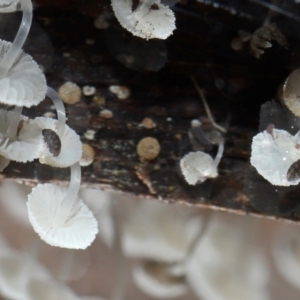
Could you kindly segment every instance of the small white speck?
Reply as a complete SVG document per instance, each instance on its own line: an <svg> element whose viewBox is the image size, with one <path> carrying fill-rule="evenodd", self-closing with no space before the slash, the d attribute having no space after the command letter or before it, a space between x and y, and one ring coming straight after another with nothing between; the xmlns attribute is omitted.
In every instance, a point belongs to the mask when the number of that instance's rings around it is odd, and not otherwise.
<svg viewBox="0 0 300 300"><path fill-rule="evenodd" d="M96 92L96 88L92 86L84 86L82 89L84 95L87 96L93 96Z"/></svg>
<svg viewBox="0 0 300 300"><path fill-rule="evenodd" d="M167 122L172 122L174 120L170 117L166 118Z"/></svg>

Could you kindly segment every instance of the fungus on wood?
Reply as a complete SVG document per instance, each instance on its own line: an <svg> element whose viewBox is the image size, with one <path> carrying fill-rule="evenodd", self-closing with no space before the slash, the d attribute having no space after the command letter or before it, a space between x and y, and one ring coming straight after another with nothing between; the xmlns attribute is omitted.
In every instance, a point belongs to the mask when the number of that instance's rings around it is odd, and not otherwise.
<svg viewBox="0 0 300 300"><path fill-rule="evenodd" d="M253 170L250 164L251 139L258 131L259 111L262 104L274 98L278 86L284 82L290 72L300 66L300 57L291 53L297 53L300 37L297 29L299 25L296 18L277 14L272 15L272 21L285 36L289 46L288 50L276 44L264 52L258 60L251 55L249 41L245 41L241 50L236 51L231 48L231 42L242 30L251 34L261 26L269 10L252 1L242 2L237 8L234 4L223 4L218 7L190 0L185 4L178 3L171 8L176 16L176 32L158 46L145 40L139 40L120 26L113 14L109 0L71 1L36 0L34 21L38 22L51 40L54 48L53 65L45 73L49 85L56 89L67 82L75 82L79 87L92 86L96 88L95 98L105 100L97 103L89 96L82 95L77 103L66 106L68 125L78 133L83 143L88 143L96 153L93 162L83 169L83 185L96 188L105 188L143 197L161 199L167 201L261 216L300 221L296 198L300 195L300 187L283 187L268 205L263 201L265 193L274 193L274 187ZM196 186L188 186L180 172L179 161L184 154L194 150L188 136L191 120L200 117L202 123L209 127L208 123L204 122L205 110L189 77L194 76L206 93L206 97L217 122L222 122L231 113L231 121L225 139L224 153L218 168L219 176ZM13 161L2 173L4 177L17 179L28 183L51 182L66 184L69 178L68 170L54 169L34 161L25 167ZM159 155L152 161L139 159L137 148L138 142L147 137L152 137L159 141L160 149ZM24 115L31 117L42 116L46 113L54 112L51 102L44 101L35 110L24 108ZM108 90L110 86L127 86L131 92L130 97L120 100ZM109 15L109 27L100 31L94 25L94 20L104 13ZM299 13L300 7L291 2L284 7L294 16ZM150 129L138 125L146 117L152 119L156 126ZM113 118L105 119L98 115L104 108L113 112ZM157 69L157 54L162 56L159 71L147 71ZM84 134L88 131L96 133L88 142ZM210 156L215 157L215 149L207 149ZM87 38L95 40L93 45L85 44ZM138 50L148 47L149 51L143 52ZM126 67L130 65L135 65L134 70ZM130 52L124 45L130 45ZM117 47L119 51L111 51Z"/></svg>

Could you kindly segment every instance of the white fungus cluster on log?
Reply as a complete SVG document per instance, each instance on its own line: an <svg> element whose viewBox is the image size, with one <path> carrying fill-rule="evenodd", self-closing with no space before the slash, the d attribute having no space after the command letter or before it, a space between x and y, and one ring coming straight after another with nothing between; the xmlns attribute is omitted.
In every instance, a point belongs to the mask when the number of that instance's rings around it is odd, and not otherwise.
<svg viewBox="0 0 300 300"><path fill-rule="evenodd" d="M148 40L153 38L164 39L168 38L172 34L176 27L175 24L175 18L174 14L171 9L167 6L163 5L160 0L141 0L137 8L133 12L132 8L133 4L132 0L112 0L112 7L116 17L121 25L127 30L134 35Z"/></svg>
<svg viewBox="0 0 300 300"><path fill-rule="evenodd" d="M44 241L53 246L77 249L84 249L92 243L98 231L96 219L88 208L77 196L81 180L81 169L79 164L82 154L82 144L76 132L66 125L66 115L64 105L57 93L51 88L47 86L46 79L36 62L28 55L21 51L31 26L32 18L32 5L31 0L20 0L20 6L23 13L22 21L17 35L12 43L0 40L0 103L15 107L13 111L0 109L0 167L1 171L8 166L10 160L24 163L38 159L42 163L61 168L71 167L71 180L68 190L52 184L38 184L29 195L27 204L29 219L34 229ZM49 97L53 102L56 109L58 120L42 117L30 119L22 115L22 108L36 106L46 97ZM16 9L15 1L6 1L0 1L0 12L10 12Z"/></svg>

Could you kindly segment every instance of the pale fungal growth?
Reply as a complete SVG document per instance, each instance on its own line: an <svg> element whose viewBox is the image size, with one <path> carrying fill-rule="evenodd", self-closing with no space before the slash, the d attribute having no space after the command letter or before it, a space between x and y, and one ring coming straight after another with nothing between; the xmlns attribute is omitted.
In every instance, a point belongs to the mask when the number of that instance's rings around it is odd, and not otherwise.
<svg viewBox="0 0 300 300"><path fill-rule="evenodd" d="M293 286L299 290L300 288L299 275L300 277L300 241L298 232L292 228L289 227L284 230L282 228L277 234L271 248L272 250L273 256L277 269L282 277Z"/></svg>
<svg viewBox="0 0 300 300"><path fill-rule="evenodd" d="M142 126L148 129L152 129L156 127L156 125L154 121L150 118L144 118L142 121L141 126Z"/></svg>
<svg viewBox="0 0 300 300"><path fill-rule="evenodd" d="M298 167L293 164L300 159L300 151L299 147L300 139L298 133L294 136L283 130L271 128L260 133L253 137L250 162L256 168L257 172L272 184L274 185L283 186L297 185L300 181L300 174L296 172Z"/></svg>
<svg viewBox="0 0 300 300"><path fill-rule="evenodd" d="M88 140L93 140L95 136L95 132L96 134L95 130L87 130L84 135L84 137Z"/></svg>
<svg viewBox="0 0 300 300"><path fill-rule="evenodd" d="M36 122L20 115L21 109L17 106L14 112L4 110L0 110L0 154L8 159L19 162L23 162L23 163L31 161L39 157L43 146L41 130L40 129Z"/></svg>
<svg viewBox="0 0 300 300"><path fill-rule="evenodd" d="M199 299L220 300L251 300L253 299L266 300L271 300L268 290L269 269L266 263L266 259L258 250L254 239L253 222L249 219L247 223L245 219L239 221L237 217L231 217L226 223L219 214L218 218L212 219L206 233L198 243L195 248L186 265L186 274L187 280L193 290Z"/></svg>
<svg viewBox="0 0 300 300"><path fill-rule="evenodd" d="M82 90L83 91L83 95L86 96L93 96L96 92L96 88L92 86L84 86Z"/></svg>
<svg viewBox="0 0 300 300"><path fill-rule="evenodd" d="M60 86L58 92L59 96L63 101L64 103L69 104L74 104L78 103L81 99L82 93L80 87L76 84L72 82L67 82Z"/></svg>
<svg viewBox="0 0 300 300"><path fill-rule="evenodd" d="M146 39L158 38L159 39L166 39L172 34L176 27L175 24L175 18L174 14L170 8L164 5L162 5L160 0L145 0L141 1L136 9L132 12L132 7L133 3L132 0L112 0L112 6L116 17L120 23L123 27L134 35Z"/></svg>
<svg viewBox="0 0 300 300"><path fill-rule="evenodd" d="M131 93L130 89L128 87L124 86L113 85L109 87L109 91L117 96L118 99L123 100L124 100L130 97Z"/></svg>
<svg viewBox="0 0 300 300"><path fill-rule="evenodd" d="M19 1L11 0L1 0L0 3L0 13L9 13L14 12L16 11L18 7Z"/></svg>
<svg viewBox="0 0 300 300"><path fill-rule="evenodd" d="M20 3L23 13L21 25L13 43L0 40L0 102L9 105L13 105L30 107L39 104L44 98L46 91L46 79L36 62L34 62L32 58L21 50L27 37L32 21L32 5L31 0L21 0Z"/></svg>
<svg viewBox="0 0 300 300"><path fill-rule="evenodd" d="M40 184L33 188L31 194L29 195L27 204L29 219L34 229L41 239L53 246L72 249L85 249L91 244L98 232L97 222L92 213L77 195L79 190L81 178L81 172L79 164L77 163L71 167L71 181L68 189L56 186L52 184Z"/></svg>
<svg viewBox="0 0 300 300"><path fill-rule="evenodd" d="M180 161L180 165L181 171L186 181L191 185L195 185L195 184L204 182L207 178L214 178L218 176L218 172L217 168L219 164L223 154L224 150L224 140L222 139L219 144L218 151L216 156L214 160L210 155L206 153L201 151L191 152L185 155Z"/></svg>
<svg viewBox="0 0 300 300"><path fill-rule="evenodd" d="M293 114L299 117L300 117L300 88L299 84L300 80L300 69L297 69L292 72L288 77L285 82L283 88L283 99L285 104Z"/></svg>
<svg viewBox="0 0 300 300"><path fill-rule="evenodd" d="M146 160L151 161L157 158L160 152L161 148L159 143L158 140L152 137L147 137L140 140L140 141L137 146L137 152L141 160Z"/></svg>
<svg viewBox="0 0 300 300"><path fill-rule="evenodd" d="M69 167L78 161L79 161L82 155L82 145L79 137L74 130L72 130L69 126L65 125L61 127L60 122L53 119L47 118L39 117L34 119L35 124L37 124L41 129L43 133L47 132L47 135L44 134L44 141L42 150L40 152L39 159L40 163L51 165L51 166L64 168L65 167ZM61 128L61 132L59 132L60 127ZM45 140L45 136L48 138Z"/></svg>
<svg viewBox="0 0 300 300"><path fill-rule="evenodd" d="M151 262L152 261L138 264L133 269L133 279L136 285L146 294L152 297L159 298L171 298L178 297L182 296L187 293L188 287L183 276L175 276L170 273L168 269L168 265L163 263Z"/></svg>
<svg viewBox="0 0 300 300"><path fill-rule="evenodd" d="M92 147L88 144L82 144L82 156L79 162L80 166L85 167L91 165L93 163L95 155L95 151L94 151L93 147Z"/></svg>
<svg viewBox="0 0 300 300"><path fill-rule="evenodd" d="M105 109L103 111L102 109L99 113L99 116L104 119L109 119L113 118L113 112L111 110Z"/></svg>

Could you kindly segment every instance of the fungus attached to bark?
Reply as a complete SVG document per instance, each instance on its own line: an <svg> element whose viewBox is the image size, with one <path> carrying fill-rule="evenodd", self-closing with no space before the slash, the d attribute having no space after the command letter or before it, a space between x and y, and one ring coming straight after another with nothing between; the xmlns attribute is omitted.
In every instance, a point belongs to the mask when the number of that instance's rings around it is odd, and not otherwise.
<svg viewBox="0 0 300 300"><path fill-rule="evenodd" d="M170 8L160 3L160 0L142 0L133 12L132 7L133 3L132 0L112 0L112 6L116 17L122 26L133 34L142 38L149 39L154 38L165 39L171 35L175 28L175 18L174 14Z"/></svg>
<svg viewBox="0 0 300 300"><path fill-rule="evenodd" d="M300 92L300 84L299 86L300 78L300 69L297 69L292 72L288 77L285 82L283 88L283 99L285 104L293 114L299 117L300 115L300 96L299 98Z"/></svg>
<svg viewBox="0 0 300 300"><path fill-rule="evenodd" d="M64 248L77 249L85 249L91 244L98 232L97 222L92 213L77 195L80 186L81 176L80 165L77 163L71 167L71 180L68 190L64 188L56 186L52 184L40 184L36 186L28 197L27 205L29 218L34 230L39 234L40 238L50 245Z"/></svg>
<svg viewBox="0 0 300 300"><path fill-rule="evenodd" d="M300 140L299 133L294 136L283 130L271 128L270 130L266 130L253 137L250 162L256 168L257 172L272 184L274 185L283 186L297 185L300 181L300 176L295 173L295 169L290 169L293 163L294 163L300 159L300 151L299 146Z"/></svg>
<svg viewBox="0 0 300 300"><path fill-rule="evenodd" d="M224 148L224 140L222 139L219 144L218 151L216 156L214 160L210 155L206 153L201 151L191 152L185 155L180 161L181 171L186 181L191 185L195 185L195 184L204 182L207 178L214 178L218 176L218 172L217 168L219 164L223 154Z"/></svg>

